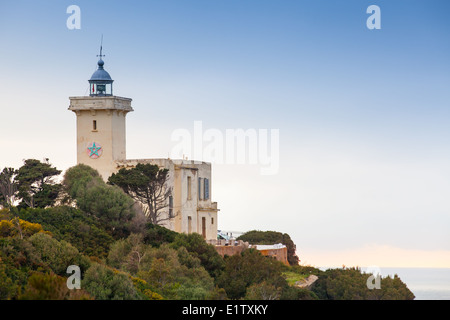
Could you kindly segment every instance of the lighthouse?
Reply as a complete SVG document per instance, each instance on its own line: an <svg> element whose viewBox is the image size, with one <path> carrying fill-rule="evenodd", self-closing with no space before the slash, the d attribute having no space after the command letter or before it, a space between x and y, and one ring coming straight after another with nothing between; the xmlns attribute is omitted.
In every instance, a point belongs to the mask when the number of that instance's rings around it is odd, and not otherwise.
<svg viewBox="0 0 450 320"><path fill-rule="evenodd" d="M131 106L132 99L113 95L113 80L110 75L104 68L104 64L102 50L101 46L96 70L88 81L89 83L89 96L81 96L69 97L70 101L70 105L68 109L72 111L76 114L77 155L77 164L85 164L97 169L105 182L112 173L116 172L116 162L126 160L126 114L134 110Z"/></svg>

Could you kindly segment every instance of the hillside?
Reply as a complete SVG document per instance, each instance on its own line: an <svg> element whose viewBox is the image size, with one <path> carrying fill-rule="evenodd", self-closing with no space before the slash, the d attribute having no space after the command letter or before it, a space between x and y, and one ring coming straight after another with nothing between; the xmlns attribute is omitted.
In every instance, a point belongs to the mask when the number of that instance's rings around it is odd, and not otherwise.
<svg viewBox="0 0 450 320"><path fill-rule="evenodd" d="M42 186L33 193L16 194L19 201L6 201L10 195L2 193L0 216L0 299L27 300L77 300L81 299L112 300L153 300L166 299L179 300L250 299L254 300L368 299L413 299L414 295L398 277L382 279L380 290L369 290L366 285L367 276L355 268L336 269L324 271L311 267L301 266L295 263L297 257L292 255L288 266L253 249L248 249L237 255L221 257L213 246L206 243L198 233L180 234L150 223L133 211L133 202L117 187L104 183L92 169L81 166L77 166L68 170L61 185L46 180L50 187ZM289 235L275 232L251 232L242 239L264 235L260 241L272 241L271 237L279 238L295 249ZM80 271L80 289L68 289L67 278L74 279L72 272L67 272L69 266L78 266ZM300 288L295 284L311 275L316 275L319 279L309 288ZM26 203L33 203L31 194L44 205L32 207Z"/></svg>

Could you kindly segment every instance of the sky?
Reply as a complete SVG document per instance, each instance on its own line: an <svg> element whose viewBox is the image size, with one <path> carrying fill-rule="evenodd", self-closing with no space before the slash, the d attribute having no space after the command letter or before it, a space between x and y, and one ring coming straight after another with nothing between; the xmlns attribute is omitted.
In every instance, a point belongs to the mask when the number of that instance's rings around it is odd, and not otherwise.
<svg viewBox="0 0 450 320"><path fill-rule="evenodd" d="M70 96L87 96L88 80L96 68L102 34L105 68L114 80L114 95L132 98L134 112L127 114L127 159L168 157L176 142L171 139L175 130L184 129L194 133L195 122L200 120L204 131L210 129L225 134L226 130L279 130L278 170L272 175L261 175L261 164L212 162L211 197L219 206L219 229L233 231L270 230L288 233L295 243L302 264L318 266L450 267L450 62L450 5L449 1L365 0L332 1L268 0L75 1L22 1L2 0L0 4L0 167L20 167L24 158L48 159L62 171L76 164L76 131L74 114L68 110ZM371 15L365 11L371 4L380 7L381 29L368 29L366 22ZM80 29L68 29L69 5L80 7Z"/></svg>

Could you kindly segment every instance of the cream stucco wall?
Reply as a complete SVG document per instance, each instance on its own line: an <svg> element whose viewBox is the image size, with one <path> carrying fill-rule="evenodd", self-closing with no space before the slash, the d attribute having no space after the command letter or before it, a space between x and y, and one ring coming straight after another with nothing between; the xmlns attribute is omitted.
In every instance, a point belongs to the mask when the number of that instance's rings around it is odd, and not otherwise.
<svg viewBox="0 0 450 320"><path fill-rule="evenodd" d="M88 165L97 169L105 181L116 169L116 161L126 160L126 130L125 123L127 113L133 110L131 106L131 99L113 96L110 97L70 97L70 105L69 110L75 112L77 119L77 163L82 163ZM96 159L89 157L88 146L94 142L101 147L101 156ZM96 120L96 130L92 123Z"/></svg>
<svg viewBox="0 0 450 320"><path fill-rule="evenodd" d="M217 239L217 203L211 201L212 190L211 173L211 163L188 160L173 160L176 170L180 171L179 179L176 183L181 185L182 211L181 232L188 233L190 228L194 232L204 235L206 239ZM209 198L204 200L204 179L209 179ZM188 177L191 177L191 200L188 199ZM199 198L199 177L201 180L201 186L200 191L203 195ZM188 220L191 216L191 221ZM205 223L205 228L202 227ZM189 228L189 222L191 227Z"/></svg>
<svg viewBox="0 0 450 320"><path fill-rule="evenodd" d="M211 177L211 163L183 160L161 159L134 159L136 160L117 161L117 171L121 168L131 168L135 166L139 163L145 163L156 164L161 168L165 168L169 169L169 177L167 183L168 186L173 188L173 209L175 217L162 225L177 232L189 233L194 232L204 235L206 240L217 239L217 230L218 226L217 213L217 203L211 201L211 192L212 188ZM198 178L209 179L210 193L209 199L205 200L199 200L198 191ZM191 196L189 199L188 181L188 177L191 177ZM205 218L205 232L203 232L203 222L202 218ZM163 213L168 215L168 209Z"/></svg>

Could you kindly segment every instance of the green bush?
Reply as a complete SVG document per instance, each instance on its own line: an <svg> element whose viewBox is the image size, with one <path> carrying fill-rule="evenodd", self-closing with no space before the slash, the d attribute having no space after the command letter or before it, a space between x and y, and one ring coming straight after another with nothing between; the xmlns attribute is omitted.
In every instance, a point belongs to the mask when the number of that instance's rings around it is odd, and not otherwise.
<svg viewBox="0 0 450 320"><path fill-rule="evenodd" d="M330 269L321 273L312 290L320 299L333 300L410 300L414 299L414 295L400 279L396 276L393 278L387 277L381 279L381 289L376 289L370 290L367 286L367 280L369 275L361 273L360 268L344 268L340 269Z"/></svg>
<svg viewBox="0 0 450 320"><path fill-rule="evenodd" d="M237 240L241 240L247 242L251 244L270 245L280 243L286 245L287 249L287 260L291 266L298 265L299 259L296 253L296 246L288 234L272 231L260 231L252 230L244 234L237 238Z"/></svg>
<svg viewBox="0 0 450 320"><path fill-rule="evenodd" d="M243 251L240 255L236 255L230 256L225 259L225 268L223 272L217 280L218 286L224 288L229 298L234 299L239 299L244 297L248 288L254 285L264 282L268 285L275 287L277 289L286 287L287 283L282 274L284 267L282 263L269 257L264 256L258 251L254 249L248 249Z"/></svg>
<svg viewBox="0 0 450 320"><path fill-rule="evenodd" d="M126 274L115 271L108 267L94 262L88 270L87 270L81 283L81 287L85 290L97 300L135 300L140 299L136 289L133 284L132 280Z"/></svg>
<svg viewBox="0 0 450 320"><path fill-rule="evenodd" d="M41 233L37 233L30 237L29 240L38 254L39 254L42 262L50 267L52 271L59 275L67 275L66 271L68 266L73 265L78 265L83 272L89 267L90 263L88 259L79 253L79 251L69 243L63 240L62 241L58 241L47 234Z"/></svg>
<svg viewBox="0 0 450 320"><path fill-rule="evenodd" d="M187 234L179 233L175 238L170 247L177 249L181 247L185 247L190 254L199 259L202 265L208 272L211 276L215 278L219 276L222 271L224 267L224 262L223 258L219 255L214 246L207 243L200 234L196 233Z"/></svg>
<svg viewBox="0 0 450 320"><path fill-rule="evenodd" d="M20 218L31 222L41 224L45 230L50 231L53 237L58 240L64 240L70 243L86 256L95 256L101 258L106 257L110 245L115 241L104 225L101 224L98 220L76 208L65 206L57 206L43 209L39 208L32 209L32 208L23 209L19 211Z"/></svg>
<svg viewBox="0 0 450 320"><path fill-rule="evenodd" d="M144 234L144 242L154 247L158 247L162 244L167 243L172 243L175 239L178 234L177 232L168 229L162 226L156 225L151 223L147 223Z"/></svg>
<svg viewBox="0 0 450 320"><path fill-rule="evenodd" d="M92 298L85 291L80 289L72 290L68 289L65 278L52 274L34 273L28 278L28 282L26 287L24 293L19 296L19 300L91 300Z"/></svg>
<svg viewBox="0 0 450 320"><path fill-rule="evenodd" d="M129 234L130 222L135 214L133 207L134 201L117 186L109 185L104 182L97 171L86 165L80 164L79 165L69 168L64 175L63 185L66 192L76 203L77 207L83 211L98 218L104 225L108 226L115 236L119 238Z"/></svg>

